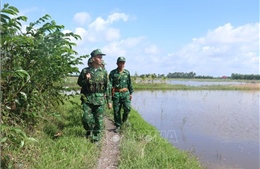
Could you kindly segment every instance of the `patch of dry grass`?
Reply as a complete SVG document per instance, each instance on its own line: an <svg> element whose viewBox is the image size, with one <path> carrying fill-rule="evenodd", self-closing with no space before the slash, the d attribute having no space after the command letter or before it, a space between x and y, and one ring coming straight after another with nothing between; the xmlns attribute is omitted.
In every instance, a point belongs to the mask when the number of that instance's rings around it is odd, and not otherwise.
<svg viewBox="0 0 260 169"><path fill-rule="evenodd" d="M245 84L237 84L231 86L242 90L260 90L260 83L249 83Z"/></svg>

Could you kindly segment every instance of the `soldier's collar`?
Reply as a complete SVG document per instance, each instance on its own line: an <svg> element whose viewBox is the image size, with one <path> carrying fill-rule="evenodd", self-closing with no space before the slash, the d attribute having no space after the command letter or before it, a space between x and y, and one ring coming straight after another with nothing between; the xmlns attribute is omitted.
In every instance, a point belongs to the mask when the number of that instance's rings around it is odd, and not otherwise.
<svg viewBox="0 0 260 169"><path fill-rule="evenodd" d="M125 69L123 69L122 73L125 72ZM116 70L120 73L119 69Z"/></svg>
<svg viewBox="0 0 260 169"><path fill-rule="evenodd" d="M91 67L91 69L96 70L101 70L104 69L100 67L96 68Z"/></svg>

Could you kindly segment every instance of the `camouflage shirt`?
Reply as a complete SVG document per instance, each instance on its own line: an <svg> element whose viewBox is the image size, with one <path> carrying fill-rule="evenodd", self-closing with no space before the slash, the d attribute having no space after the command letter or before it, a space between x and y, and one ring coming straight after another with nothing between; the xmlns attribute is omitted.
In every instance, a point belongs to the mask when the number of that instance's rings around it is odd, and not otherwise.
<svg viewBox="0 0 260 169"><path fill-rule="evenodd" d="M129 90L130 96L133 92L133 88L131 80L130 73L129 71L125 69L120 73L118 70L119 69L115 69L111 71L109 75L109 79L111 84L111 87L119 88L119 89L123 88L127 88Z"/></svg>
<svg viewBox="0 0 260 169"><path fill-rule="evenodd" d="M81 92L81 98L84 102L95 105L102 105L106 103L105 101L107 100L107 103L111 103L111 97L110 93L109 88L108 74L106 70L102 68L93 69L92 67L83 68L78 78L77 84L81 87L82 87ZM86 74L90 73L90 78L88 79L86 78Z"/></svg>

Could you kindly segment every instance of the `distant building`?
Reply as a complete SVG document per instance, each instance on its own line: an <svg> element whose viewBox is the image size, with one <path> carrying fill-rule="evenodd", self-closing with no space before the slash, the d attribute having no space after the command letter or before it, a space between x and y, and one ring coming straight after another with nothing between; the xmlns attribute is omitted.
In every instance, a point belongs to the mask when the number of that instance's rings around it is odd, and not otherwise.
<svg viewBox="0 0 260 169"><path fill-rule="evenodd" d="M226 79L228 77L226 76L222 76L222 79Z"/></svg>

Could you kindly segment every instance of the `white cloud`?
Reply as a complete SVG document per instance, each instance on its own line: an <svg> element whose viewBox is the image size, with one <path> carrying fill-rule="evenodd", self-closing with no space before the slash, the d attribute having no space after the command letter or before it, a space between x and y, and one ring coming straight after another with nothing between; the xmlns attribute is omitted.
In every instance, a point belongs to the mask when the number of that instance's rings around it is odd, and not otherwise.
<svg viewBox="0 0 260 169"><path fill-rule="evenodd" d="M95 21L90 24L89 27L91 30L99 32L97 31L101 31L105 29L107 25L107 23L103 18L99 17L95 20Z"/></svg>
<svg viewBox="0 0 260 169"><path fill-rule="evenodd" d="M126 63L128 70L133 71L139 71L140 67L140 66L147 59L145 55L143 55L142 51L144 48L143 44L145 44L145 38L143 37L137 37L133 38L128 38L123 40L111 42L102 48L102 51L108 55L104 58L107 64L106 66L107 70L111 70L115 68L116 59L120 56L124 56L126 59Z"/></svg>
<svg viewBox="0 0 260 169"><path fill-rule="evenodd" d="M76 31L80 29L86 29L83 31L84 30L80 30L83 41L79 44L98 42L112 42L115 40L121 39L120 38L120 30L116 28L113 27L113 23L120 21L124 21L125 22L128 20L129 16L123 13L113 13L106 18L108 19L103 19L102 17L98 17L92 22L88 25L87 29L82 27L80 28L76 28ZM90 18L89 14L85 13L77 13L74 18L76 20L79 22L85 23L82 18Z"/></svg>
<svg viewBox="0 0 260 169"><path fill-rule="evenodd" d="M122 21L127 21L128 19L128 15L127 15L123 13L114 13L110 15L109 15L107 19L106 20L100 17L99 17L93 22L89 25L89 28L95 31L101 31L105 29L110 25L117 21L124 20Z"/></svg>
<svg viewBox="0 0 260 169"><path fill-rule="evenodd" d="M221 76L222 75L229 75L232 73L251 74L251 73L255 74L259 73L259 23L253 24L248 24L236 27L234 27L229 23L208 32L205 37L195 38L193 40L190 44L188 44L174 54L169 61L169 65L167 69L170 70L170 66L175 65L176 70L172 70L171 72L176 71L181 71L185 72L194 71L198 74L205 75Z"/></svg>
<svg viewBox="0 0 260 169"><path fill-rule="evenodd" d="M122 48L120 48L120 44L122 44L122 42L117 42L115 41L120 40L121 36L120 35L120 29L113 27L114 22L124 21L124 22L128 21L129 16L123 13L113 13L106 18L108 19L103 19L102 17L98 17L92 22L87 25L89 26L83 27L84 26L75 28L75 33L81 36L82 40L77 41L77 45L76 49L80 55L87 54L86 52L89 52L95 48L102 48L103 52L117 56L120 54L125 55L126 51ZM84 13L81 13L81 15L75 15L74 19L78 20L81 18ZM94 44L99 44L105 43L108 44L104 47L93 45ZM83 68L85 66L80 64L79 68ZM112 64L112 59L111 62Z"/></svg>
<svg viewBox="0 0 260 169"><path fill-rule="evenodd" d="M123 47L122 42L114 42L110 43L103 48L103 51L108 55L113 57L114 55L114 59L115 58L120 55L124 55L122 56L126 55L126 50L122 47L122 45Z"/></svg>
<svg viewBox="0 0 260 169"><path fill-rule="evenodd" d="M120 37L120 30L118 29L112 28L108 28L104 33L105 40L108 41L112 41L116 39L119 39Z"/></svg>
<svg viewBox="0 0 260 169"><path fill-rule="evenodd" d="M78 45L80 45L84 44L84 41L86 37L90 38L90 36L88 36L88 32L83 28L79 27L75 29L75 34L79 35L79 36L83 39L79 41Z"/></svg>
<svg viewBox="0 0 260 169"><path fill-rule="evenodd" d="M228 23L223 26L221 26L212 31L209 31L206 37L207 38L207 42L215 43L228 44L240 43L251 42L252 40L256 40L258 39L255 33L257 33L259 30L259 25L257 24L248 24L234 28L230 23Z"/></svg>
<svg viewBox="0 0 260 169"><path fill-rule="evenodd" d="M73 21L81 26L83 26L91 21L91 16L86 12L78 12L80 13L76 13L73 18Z"/></svg>
<svg viewBox="0 0 260 169"><path fill-rule="evenodd" d="M130 38L123 40L117 41L119 42L115 41L111 43L110 43L103 48L106 53L108 53L108 55L117 57L118 56L125 56L129 53L133 53L134 50L138 48L140 44L144 41L144 38L142 37L137 37L135 38Z"/></svg>
<svg viewBox="0 0 260 169"><path fill-rule="evenodd" d="M116 21L121 20L126 21L124 22L128 21L129 16L123 13L114 13L110 15L109 14L107 21L107 22L112 24L112 23Z"/></svg>
<svg viewBox="0 0 260 169"><path fill-rule="evenodd" d="M152 55L159 54L160 51L156 45L149 45L151 46L147 46L144 50L146 54Z"/></svg>

